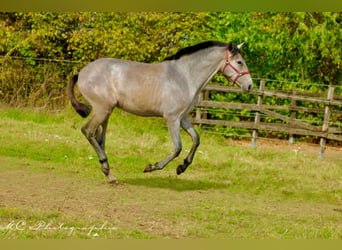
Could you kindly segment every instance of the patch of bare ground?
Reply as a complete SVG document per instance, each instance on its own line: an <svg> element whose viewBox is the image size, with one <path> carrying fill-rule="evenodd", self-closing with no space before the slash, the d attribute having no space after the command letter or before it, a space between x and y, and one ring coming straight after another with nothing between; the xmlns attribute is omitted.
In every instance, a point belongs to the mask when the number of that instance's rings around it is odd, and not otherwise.
<svg viewBox="0 0 342 250"><path fill-rule="evenodd" d="M104 181L97 181L85 180L77 176L64 176L57 174L53 171L38 170L34 170L24 167L25 163L19 161L15 159L10 159L12 164L14 160L17 167L2 169L0 171L0 208L11 208L38 213L43 212L58 213L67 218L82 218L82 221L90 221L107 222L117 227L122 230L131 229L141 230L151 235L162 236L174 238L182 238L182 230L171 230L174 223L167 220L158 214L158 208L154 207L153 193L150 195L146 194L146 188L136 187L123 183L112 185ZM2 160L10 160L7 158L2 158Z"/></svg>

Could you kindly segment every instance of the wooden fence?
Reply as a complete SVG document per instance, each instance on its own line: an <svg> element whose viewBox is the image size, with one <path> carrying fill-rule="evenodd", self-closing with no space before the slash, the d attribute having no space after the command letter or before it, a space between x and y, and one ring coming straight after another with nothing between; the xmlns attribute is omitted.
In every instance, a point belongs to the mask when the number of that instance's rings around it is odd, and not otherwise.
<svg viewBox="0 0 342 250"><path fill-rule="evenodd" d="M296 135L320 137L320 156L322 159L326 146L326 140L342 141L342 95L338 95L334 94L336 87L330 86L327 94L314 93L294 90L290 91L265 90L266 81L261 79L259 89L253 90L247 94L253 94L258 96L256 104L232 103L213 101L209 100L209 93L213 91L220 92L227 92L244 93L240 88L212 85L208 85L200 95L200 99L195 110L195 117L191 119L193 123L198 124L220 125L234 127L244 128L252 130L252 147L256 147L256 140L258 136L258 131L284 132L289 134L289 142L293 142L293 136ZM212 119L208 116L208 109L213 107L226 109L245 110L251 110L255 114L251 121L235 121ZM308 122L296 118L296 112L319 113L324 114L324 118L320 123L324 125L313 125ZM285 99L289 100L290 105L268 105L263 103L264 97L272 97ZM260 121L261 114L284 121L280 123ZM296 104L299 102L312 103L317 103L324 104L324 108L309 108L310 105L301 106ZM279 110L287 110L291 115L287 116L278 113ZM335 121L331 119L333 113Z"/></svg>

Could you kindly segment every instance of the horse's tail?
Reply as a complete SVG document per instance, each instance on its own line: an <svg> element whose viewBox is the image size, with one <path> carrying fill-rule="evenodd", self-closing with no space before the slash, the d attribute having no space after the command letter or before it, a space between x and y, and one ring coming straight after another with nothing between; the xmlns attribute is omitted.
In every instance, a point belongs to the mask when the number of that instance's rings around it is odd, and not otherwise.
<svg viewBox="0 0 342 250"><path fill-rule="evenodd" d="M75 74L70 80L68 85L67 92L70 99L73 107L81 117L86 117L90 114L91 110L92 109L88 106L84 104L79 102L75 97L74 91L74 87L78 79L78 74Z"/></svg>

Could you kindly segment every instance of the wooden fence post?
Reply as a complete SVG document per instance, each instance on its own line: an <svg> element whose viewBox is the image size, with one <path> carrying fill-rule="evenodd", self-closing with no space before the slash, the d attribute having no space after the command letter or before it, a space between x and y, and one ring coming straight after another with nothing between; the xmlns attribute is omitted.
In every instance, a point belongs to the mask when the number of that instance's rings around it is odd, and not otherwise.
<svg viewBox="0 0 342 250"><path fill-rule="evenodd" d="M297 103L295 99L293 97L294 96L296 95L296 91L295 88L292 92L293 96L292 95L291 102L291 108L295 108ZM292 126L290 121L289 127L290 125L289 141L290 144L293 144L294 142L294 135L295 134L291 133L291 128ZM291 120L295 120L296 116L296 112L295 110L291 110L290 118Z"/></svg>
<svg viewBox="0 0 342 250"><path fill-rule="evenodd" d="M203 92L200 92L198 101L197 105L195 119L198 124L199 122L200 121L202 116L201 111L201 109L198 105L203 99Z"/></svg>
<svg viewBox="0 0 342 250"><path fill-rule="evenodd" d="M322 128L322 132L327 133L328 133L330 116L331 114L330 106L328 103L325 107L325 112L323 124ZM324 153L326 148L326 139L325 137L321 137L320 140L320 148L319 157L322 159L324 157ZM327 97L328 101L329 101L333 100L334 92L335 88L331 86L329 86L329 89Z"/></svg>
<svg viewBox="0 0 342 250"><path fill-rule="evenodd" d="M254 148L256 147L257 129L258 126L260 121L260 113L261 112L257 111L255 117L254 123L255 125L255 129L253 129L252 136L252 138L251 147ZM263 102L263 94L266 82L265 80L261 80L259 90L260 92L258 96L257 104L259 108L260 108Z"/></svg>
<svg viewBox="0 0 342 250"><path fill-rule="evenodd" d="M205 101L209 100L209 90L205 90L204 92L203 99ZM208 119L208 111L209 110L205 109L203 115L202 119L203 118L204 119Z"/></svg>
<svg viewBox="0 0 342 250"><path fill-rule="evenodd" d="M196 111L195 115L195 119L197 123L201 123L199 121L202 119L207 119L208 117L208 112L205 106L203 112L201 112L201 108L198 105L201 101L205 101L209 100L209 90L205 90L200 92L198 101Z"/></svg>

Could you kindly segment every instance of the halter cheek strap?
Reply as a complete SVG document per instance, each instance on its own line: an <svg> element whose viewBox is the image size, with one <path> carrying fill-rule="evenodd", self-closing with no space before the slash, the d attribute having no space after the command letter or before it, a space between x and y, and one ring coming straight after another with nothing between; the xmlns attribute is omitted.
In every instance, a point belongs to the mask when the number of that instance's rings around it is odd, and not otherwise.
<svg viewBox="0 0 342 250"><path fill-rule="evenodd" d="M223 74L228 65L229 66L237 73L232 79L233 83L235 83L238 79L239 78L244 75L249 74L251 73L248 71L240 71L232 64L231 63L229 60L229 56L228 47L226 50L226 61L221 70L221 71Z"/></svg>

